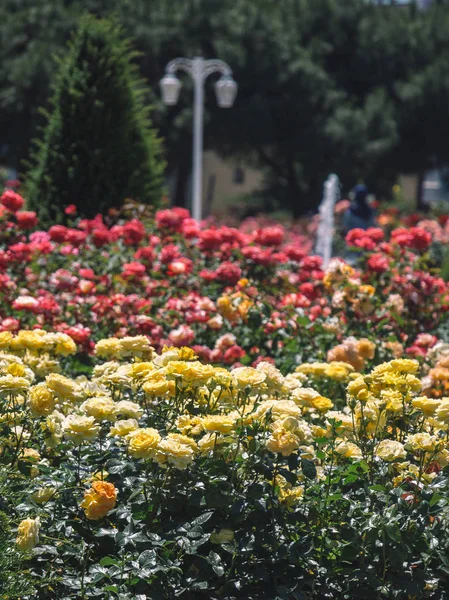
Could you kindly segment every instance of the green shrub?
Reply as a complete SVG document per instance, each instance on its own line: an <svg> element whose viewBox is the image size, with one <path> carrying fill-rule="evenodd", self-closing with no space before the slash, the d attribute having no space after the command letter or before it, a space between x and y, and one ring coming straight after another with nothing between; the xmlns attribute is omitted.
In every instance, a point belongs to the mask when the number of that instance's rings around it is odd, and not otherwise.
<svg viewBox="0 0 449 600"><path fill-rule="evenodd" d="M88 16L81 19L80 25L59 65L54 84L54 90L41 141L36 141L36 146L27 175L26 192L31 208L37 211L42 218L58 217L65 206L74 203L82 214L89 216L121 204L128 197L147 203L158 203L162 195L163 167L160 142L151 126L148 107L144 105L143 95L145 91L132 60L135 56L129 41L122 38L121 28L113 22Z"/></svg>

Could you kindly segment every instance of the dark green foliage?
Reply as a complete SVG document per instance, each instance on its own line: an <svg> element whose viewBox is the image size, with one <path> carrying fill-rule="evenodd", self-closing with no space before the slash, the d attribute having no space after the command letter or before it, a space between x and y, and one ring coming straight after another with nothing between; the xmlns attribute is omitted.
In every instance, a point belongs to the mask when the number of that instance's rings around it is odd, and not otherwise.
<svg viewBox="0 0 449 600"><path fill-rule="evenodd" d="M3 600L12 600L19 599L26 594L30 594L33 588L32 584L32 580L24 562L24 555L16 547L13 532L12 534L11 511L11 502L9 502L7 497L11 492L6 471L2 469L0 472L0 598Z"/></svg>
<svg viewBox="0 0 449 600"><path fill-rule="evenodd" d="M30 206L44 218L54 218L61 214L61 208L74 203L86 217L120 205L127 197L147 203L156 203L161 199L163 168L160 143L150 125L149 110L144 104L144 88L137 74L137 69L131 62L136 56L127 40L122 39L121 28L112 21L84 17L65 55L60 61L42 140L38 142L26 182L26 193Z"/></svg>

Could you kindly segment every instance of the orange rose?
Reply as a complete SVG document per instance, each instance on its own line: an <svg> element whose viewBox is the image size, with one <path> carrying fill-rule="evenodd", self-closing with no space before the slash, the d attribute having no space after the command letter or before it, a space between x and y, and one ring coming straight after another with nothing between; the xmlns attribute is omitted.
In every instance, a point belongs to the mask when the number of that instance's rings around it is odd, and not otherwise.
<svg viewBox="0 0 449 600"><path fill-rule="evenodd" d="M92 520L98 520L105 516L109 511L113 509L116 503L117 492L114 485L111 483L103 481L94 481L91 488L85 492L84 499L81 504L81 508L84 509L87 519Z"/></svg>

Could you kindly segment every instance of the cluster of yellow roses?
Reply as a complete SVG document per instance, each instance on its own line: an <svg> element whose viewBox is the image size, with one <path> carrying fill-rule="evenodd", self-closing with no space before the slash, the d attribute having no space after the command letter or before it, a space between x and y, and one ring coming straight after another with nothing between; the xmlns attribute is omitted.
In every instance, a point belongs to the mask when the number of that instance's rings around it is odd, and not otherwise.
<svg viewBox="0 0 449 600"><path fill-rule="evenodd" d="M444 466L449 463L448 433L449 421L449 398L432 398L422 395L417 361L400 358L380 365L364 376L347 362L309 363L301 365L285 376L269 362L261 362L255 367L237 367L232 370L201 363L190 348L166 348L157 355L144 336L102 339L96 346L97 357L107 360L95 367L91 377L69 378L61 374L57 356L72 351L67 335L36 332L21 332L16 336L0 334L0 396L4 399L2 421L9 429L9 435L0 441L3 448L13 450L15 458L30 459L37 471L42 451L51 458L69 445L93 444L106 437L123 450L125 456L148 461L163 468L186 469L196 460L210 456L233 465L237 456L244 461L250 453L250 442L256 437L262 452L274 453L278 462L295 453L314 462L318 478L325 478L329 461L364 460L374 469L377 463L389 464L395 485L414 477L421 483L430 482L438 469L429 469L429 465ZM87 518L93 520L102 518L116 505L117 491L112 483L101 480L93 482L81 503ZM303 485L291 486L279 473L272 482L278 491L280 500L288 506L302 500ZM19 526L18 545L31 548L37 537L39 522L31 527L29 518ZM346 397L327 398L317 390L330 379L346 386ZM34 491L36 502L45 501L58 491L50 487ZM302 474L299 470L297 479L301 484Z"/></svg>

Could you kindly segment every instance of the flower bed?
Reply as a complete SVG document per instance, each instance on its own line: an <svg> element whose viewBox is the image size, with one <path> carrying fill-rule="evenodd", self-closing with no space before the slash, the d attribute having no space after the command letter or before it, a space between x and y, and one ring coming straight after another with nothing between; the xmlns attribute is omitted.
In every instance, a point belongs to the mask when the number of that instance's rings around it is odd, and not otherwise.
<svg viewBox="0 0 449 600"><path fill-rule="evenodd" d="M348 232L348 261L335 257L325 271L320 258L311 254L312 239L304 228L250 221L237 228L194 222L184 209L162 210L153 215L134 205L131 213L76 221L73 206L68 210L71 226L55 225L40 231L34 214L22 210L24 199L9 190L1 197L0 232L0 587L7 597L38 600L76 598L258 600L264 598L308 600L330 598L446 598L449 585L448 545L449 404L448 285L441 276L448 221L410 218L405 222L389 212L379 216L379 227Z"/></svg>
<svg viewBox="0 0 449 600"><path fill-rule="evenodd" d="M418 361L397 358L361 375L347 362L304 363L285 376L269 362L231 370L199 362L191 348L172 348L156 354L145 337L100 340L95 352L103 361L95 367L91 378L69 378L55 372L60 358L74 349L68 336L37 331L2 337L0 385L3 402L3 463L8 471L10 493L15 497L14 519L18 524L16 543L26 558L35 598L286 598L320 598L393 597L444 598L449 583L447 518L449 398L422 395ZM446 352L433 358L441 369Z"/></svg>
<svg viewBox="0 0 449 600"><path fill-rule="evenodd" d="M192 345L202 361L218 364L252 364L266 356L285 372L299 362L325 358L328 351L349 337L376 339L377 360L400 354L400 347L415 355L427 347L417 335L434 331L446 320L448 304L448 284L439 277L434 249L441 248L445 230L435 221L423 221L423 227L393 228L388 221L384 229L352 230L346 240L359 254L359 267L355 269L335 258L324 273L321 258L310 254L312 243L302 230L274 225L257 228L257 222L248 222L239 229L222 226L199 226L184 209L163 210L140 218L116 218L107 225L102 217L73 221L73 226L53 225L47 230L30 231L37 226L35 215L19 210L23 202L19 195L7 191L2 197L0 268L0 332L37 327L69 334L78 346L78 357L72 364L78 370L92 366L93 343L102 338L112 336L146 335L153 347Z"/></svg>

